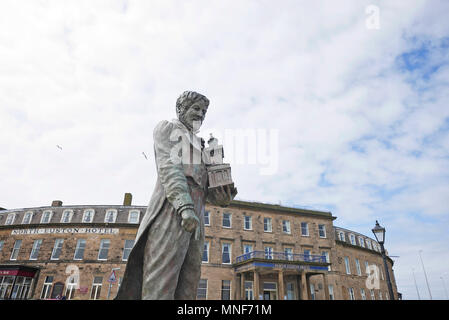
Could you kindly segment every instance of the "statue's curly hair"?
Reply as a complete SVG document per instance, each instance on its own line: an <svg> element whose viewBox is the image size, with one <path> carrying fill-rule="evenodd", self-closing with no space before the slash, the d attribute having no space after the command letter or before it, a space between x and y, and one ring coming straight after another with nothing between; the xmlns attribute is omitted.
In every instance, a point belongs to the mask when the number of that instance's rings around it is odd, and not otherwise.
<svg viewBox="0 0 449 320"><path fill-rule="evenodd" d="M203 100L207 108L209 104L209 100L203 95L193 91L184 91L178 98L176 102L176 111L178 118L182 118L181 117L188 109L191 105L200 100Z"/></svg>

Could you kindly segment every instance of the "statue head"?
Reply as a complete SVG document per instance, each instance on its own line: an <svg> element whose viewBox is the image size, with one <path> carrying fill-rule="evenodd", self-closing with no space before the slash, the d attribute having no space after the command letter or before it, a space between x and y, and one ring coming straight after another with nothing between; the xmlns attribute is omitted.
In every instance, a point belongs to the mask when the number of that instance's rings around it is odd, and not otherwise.
<svg viewBox="0 0 449 320"><path fill-rule="evenodd" d="M176 105L176 111L178 119L187 127L191 130L198 130L204 120L207 109L209 104L209 100L203 95L193 91L186 91L181 94L177 100Z"/></svg>

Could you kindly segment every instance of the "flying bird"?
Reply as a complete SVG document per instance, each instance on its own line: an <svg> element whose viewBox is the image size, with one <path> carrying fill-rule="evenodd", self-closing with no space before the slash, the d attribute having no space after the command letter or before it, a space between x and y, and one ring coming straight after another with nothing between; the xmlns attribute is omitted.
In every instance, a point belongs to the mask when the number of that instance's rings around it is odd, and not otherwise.
<svg viewBox="0 0 449 320"><path fill-rule="evenodd" d="M142 153L144 156L147 161L148 159L145 153L143 151Z"/></svg>
<svg viewBox="0 0 449 320"><path fill-rule="evenodd" d="M58 148L62 150L62 147L58 145L56 145L57 147Z"/></svg>

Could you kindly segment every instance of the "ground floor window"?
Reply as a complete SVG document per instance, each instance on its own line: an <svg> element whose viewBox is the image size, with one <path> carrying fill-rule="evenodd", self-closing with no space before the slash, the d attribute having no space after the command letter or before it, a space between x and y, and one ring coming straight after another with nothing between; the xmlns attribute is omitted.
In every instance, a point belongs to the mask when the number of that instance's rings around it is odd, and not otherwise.
<svg viewBox="0 0 449 320"><path fill-rule="evenodd" d="M207 297L207 279L200 279L198 286L197 293L197 299L206 299Z"/></svg>
<svg viewBox="0 0 449 320"><path fill-rule="evenodd" d="M354 292L353 288L348 288L350 300L355 300Z"/></svg>
<svg viewBox="0 0 449 320"><path fill-rule="evenodd" d="M231 281L229 280L222 280L222 300L230 300L231 285Z"/></svg>
<svg viewBox="0 0 449 320"><path fill-rule="evenodd" d="M76 289L77 284L75 279L73 276L68 284L67 282L67 286L65 294L67 300L70 300L74 298L75 297Z"/></svg>
<svg viewBox="0 0 449 320"><path fill-rule="evenodd" d="M0 278L0 299L4 299L9 298L10 292L11 294L12 285L14 281L14 277L12 276L3 276L1 277Z"/></svg>
<svg viewBox="0 0 449 320"><path fill-rule="evenodd" d="M329 285L328 287L329 293L329 300L333 300L335 299L334 296L333 285Z"/></svg>
<svg viewBox="0 0 449 320"><path fill-rule="evenodd" d="M40 300L41 299L46 299L50 298L50 296L53 280L53 276L47 276L45 280L41 294Z"/></svg>
<svg viewBox="0 0 449 320"><path fill-rule="evenodd" d="M248 300L254 300L253 283L253 281L246 281L244 282L245 292L245 299Z"/></svg>
<svg viewBox="0 0 449 320"><path fill-rule="evenodd" d="M288 282L287 285L287 300L295 300L295 290L294 283L292 282Z"/></svg>
<svg viewBox="0 0 449 320"><path fill-rule="evenodd" d="M310 290L311 296L311 300L315 300L315 288L314 284L310 284Z"/></svg>
<svg viewBox="0 0 449 320"><path fill-rule="evenodd" d="M93 300L98 300L100 296L101 292L102 282L103 278L101 277L94 277L94 278L91 291L91 295L90 299Z"/></svg>
<svg viewBox="0 0 449 320"><path fill-rule="evenodd" d="M264 282L263 287L263 300L277 300L277 283L273 282Z"/></svg>

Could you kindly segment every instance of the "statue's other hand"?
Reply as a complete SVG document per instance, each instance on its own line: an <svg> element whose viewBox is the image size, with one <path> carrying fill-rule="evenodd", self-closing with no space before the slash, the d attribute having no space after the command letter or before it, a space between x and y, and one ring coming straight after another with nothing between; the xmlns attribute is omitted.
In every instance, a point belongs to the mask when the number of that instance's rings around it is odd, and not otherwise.
<svg viewBox="0 0 449 320"><path fill-rule="evenodd" d="M193 232L199 223L200 223L198 218L195 213L194 210L190 209L186 209L181 212L181 215L182 219L181 226L188 232Z"/></svg>
<svg viewBox="0 0 449 320"><path fill-rule="evenodd" d="M220 206L224 207L228 206L237 193L237 189L228 185L224 186L221 186L217 188L216 188L212 191L212 195L215 203Z"/></svg>

